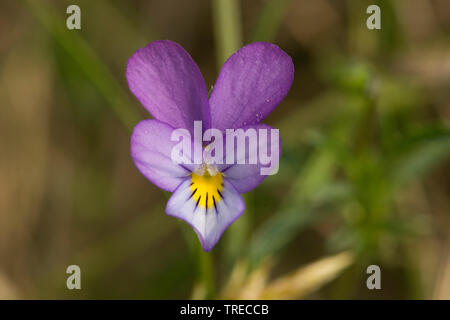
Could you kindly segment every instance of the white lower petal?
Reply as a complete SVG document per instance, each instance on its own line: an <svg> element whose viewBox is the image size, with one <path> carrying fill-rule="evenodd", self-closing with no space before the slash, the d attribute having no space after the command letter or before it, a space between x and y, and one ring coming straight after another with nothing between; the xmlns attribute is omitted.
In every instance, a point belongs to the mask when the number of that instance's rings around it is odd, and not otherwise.
<svg viewBox="0 0 450 320"><path fill-rule="evenodd" d="M166 211L167 214L181 219L191 225L197 234L204 250L209 251L214 247L227 227L239 217L244 212L245 204L242 197L230 183L224 179L221 191L221 199L216 199L215 206L209 206L201 205L197 199L192 196L191 179L186 179L175 191L172 195L167 204Z"/></svg>

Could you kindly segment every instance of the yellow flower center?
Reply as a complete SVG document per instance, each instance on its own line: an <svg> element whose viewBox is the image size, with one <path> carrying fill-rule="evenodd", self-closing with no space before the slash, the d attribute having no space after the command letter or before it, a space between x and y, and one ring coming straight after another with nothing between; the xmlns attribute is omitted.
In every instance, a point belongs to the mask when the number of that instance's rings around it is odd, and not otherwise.
<svg viewBox="0 0 450 320"><path fill-rule="evenodd" d="M216 170L209 170L204 168L200 168L202 169L192 173L191 178L191 183L190 187L192 192L191 197L196 202L196 206L200 206L203 208L215 208L217 211L217 204L221 201L222 197L223 182L222 173Z"/></svg>

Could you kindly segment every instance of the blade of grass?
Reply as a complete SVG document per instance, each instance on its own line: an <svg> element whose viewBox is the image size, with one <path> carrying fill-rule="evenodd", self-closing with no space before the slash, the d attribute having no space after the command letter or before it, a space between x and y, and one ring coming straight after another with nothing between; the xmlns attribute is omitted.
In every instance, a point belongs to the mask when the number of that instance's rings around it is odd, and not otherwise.
<svg viewBox="0 0 450 320"><path fill-rule="evenodd" d="M267 257L279 253L288 242L303 228L310 224L312 220L321 218L312 208L318 193L331 182L335 169L335 155L331 148L324 147L313 153L294 182L291 190L280 206L280 211L268 219L256 232L251 241L249 255L250 267L254 267Z"/></svg>
<svg viewBox="0 0 450 320"><path fill-rule="evenodd" d="M213 8L214 28L215 34L217 61L217 65L220 67L225 62L227 58L242 46L242 29L241 22L240 2L237 0L214 0L212 4Z"/></svg>
<svg viewBox="0 0 450 320"><path fill-rule="evenodd" d="M54 10L43 1L37 2L29 0L22 0L31 13L59 45L67 51L74 61L103 96L123 124L131 131L134 126L141 118L137 112L132 107L129 99L123 89L109 69L102 61L86 40L81 37L78 32L67 29L65 21L63 17L58 15Z"/></svg>
<svg viewBox="0 0 450 320"><path fill-rule="evenodd" d="M286 12L292 0L267 0L265 5L262 10L251 37L251 42L258 41L273 41L278 30L282 22Z"/></svg>

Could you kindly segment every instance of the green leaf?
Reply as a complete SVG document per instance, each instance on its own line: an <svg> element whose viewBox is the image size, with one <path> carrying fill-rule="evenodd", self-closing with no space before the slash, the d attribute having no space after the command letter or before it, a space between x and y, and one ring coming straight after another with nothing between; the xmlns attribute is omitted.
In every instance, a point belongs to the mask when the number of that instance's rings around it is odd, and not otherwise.
<svg viewBox="0 0 450 320"><path fill-rule="evenodd" d="M433 127L422 131L409 136L398 143L398 150L397 155L392 161L392 177L396 183L402 183L420 177L449 157L450 153L450 128Z"/></svg>

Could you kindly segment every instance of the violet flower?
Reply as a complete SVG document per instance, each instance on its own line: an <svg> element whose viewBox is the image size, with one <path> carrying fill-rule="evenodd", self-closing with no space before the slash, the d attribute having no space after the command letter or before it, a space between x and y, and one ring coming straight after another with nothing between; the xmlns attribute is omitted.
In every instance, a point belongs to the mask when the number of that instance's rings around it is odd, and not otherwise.
<svg viewBox="0 0 450 320"><path fill-rule="evenodd" d="M270 43L258 42L247 45L236 52L223 65L209 98L201 72L188 53L177 43L165 40L153 42L136 52L128 61L126 75L130 89L148 111L153 115L155 119L142 121L135 126L131 139L131 155L138 169L147 179L160 188L173 193L167 204L166 214L185 220L196 232L204 250L209 251L214 247L227 227L244 213L245 204L240 194L250 191L260 184L266 176L260 174L261 164L179 164L172 161L171 152L177 142L171 140L171 134L177 128L184 128L191 134L194 130L194 121L202 121L203 131L210 128L216 128L223 132L227 129L249 128L258 129L271 127L258 123L269 114L283 99L290 89L294 75L294 68L291 58L277 46ZM192 144L201 142L192 140Z"/></svg>

